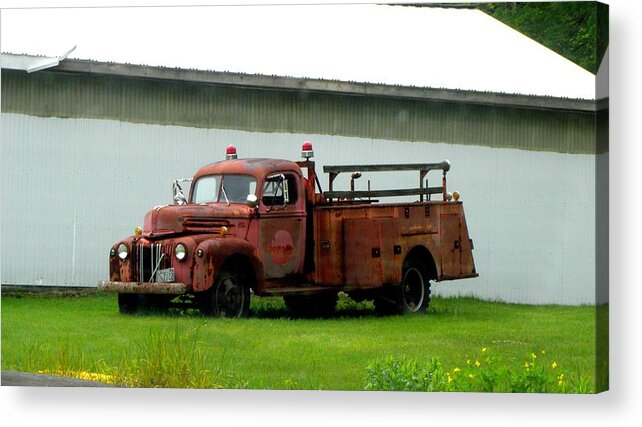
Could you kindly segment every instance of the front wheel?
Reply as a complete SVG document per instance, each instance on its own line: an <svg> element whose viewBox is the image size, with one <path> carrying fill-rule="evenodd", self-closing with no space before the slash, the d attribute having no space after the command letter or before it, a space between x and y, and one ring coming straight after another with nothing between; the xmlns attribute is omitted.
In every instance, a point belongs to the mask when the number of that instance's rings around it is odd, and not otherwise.
<svg viewBox="0 0 642 427"><path fill-rule="evenodd" d="M202 296L200 309L203 314L216 317L233 318L244 318L249 315L250 299L250 290L248 284L239 273L231 271L222 271L217 278L213 287Z"/></svg>

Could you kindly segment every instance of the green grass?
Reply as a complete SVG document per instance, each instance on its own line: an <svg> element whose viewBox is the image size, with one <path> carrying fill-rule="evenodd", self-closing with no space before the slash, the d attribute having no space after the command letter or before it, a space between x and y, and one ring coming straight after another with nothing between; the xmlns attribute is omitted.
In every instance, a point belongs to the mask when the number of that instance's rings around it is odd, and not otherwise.
<svg viewBox="0 0 642 427"><path fill-rule="evenodd" d="M445 370L453 369L485 347L507 364L523 364L531 353L540 354L542 350L571 376L583 378L589 391L595 390L595 307L528 306L477 301L473 299L433 299L427 316L375 316L370 303L355 303L343 297L333 319L291 319L280 298L261 299L253 298L251 319L236 320L204 318L194 311L155 315L125 316L119 314L115 295L91 295L82 297L2 296L2 369L30 372L57 372L69 375L85 372L112 375L116 383L144 387L162 387L365 390L369 365L390 357L405 357L426 365L436 356Z"/></svg>

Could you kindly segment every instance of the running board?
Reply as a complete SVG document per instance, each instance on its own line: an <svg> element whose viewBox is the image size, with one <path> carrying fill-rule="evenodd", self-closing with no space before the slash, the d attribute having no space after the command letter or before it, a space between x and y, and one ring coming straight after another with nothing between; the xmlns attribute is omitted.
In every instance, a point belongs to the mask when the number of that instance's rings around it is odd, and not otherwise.
<svg viewBox="0 0 642 427"><path fill-rule="evenodd" d="M273 296L296 295L310 295L327 292L329 293L332 292L337 293L344 288L335 287L319 286L314 287L308 286L303 287L289 287L273 288L265 289L261 296Z"/></svg>

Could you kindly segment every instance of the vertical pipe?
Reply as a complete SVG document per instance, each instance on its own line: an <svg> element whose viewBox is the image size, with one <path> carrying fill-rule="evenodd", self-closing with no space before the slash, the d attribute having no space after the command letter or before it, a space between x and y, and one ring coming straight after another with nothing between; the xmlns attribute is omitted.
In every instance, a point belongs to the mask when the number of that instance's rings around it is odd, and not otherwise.
<svg viewBox="0 0 642 427"><path fill-rule="evenodd" d="M370 179L368 179L368 182L367 187L369 193L371 190L371 183ZM369 200L371 200L371 196L369 194L368 199Z"/></svg>
<svg viewBox="0 0 642 427"><path fill-rule="evenodd" d="M139 267L138 278L139 282L144 282L143 271L143 255L142 244L138 244Z"/></svg>
<svg viewBox="0 0 642 427"><path fill-rule="evenodd" d="M156 256L154 260L154 264L152 277L151 280L155 282L156 280L155 275L159 267L160 255L161 249L161 245L162 244L158 243L155 246L156 252Z"/></svg>

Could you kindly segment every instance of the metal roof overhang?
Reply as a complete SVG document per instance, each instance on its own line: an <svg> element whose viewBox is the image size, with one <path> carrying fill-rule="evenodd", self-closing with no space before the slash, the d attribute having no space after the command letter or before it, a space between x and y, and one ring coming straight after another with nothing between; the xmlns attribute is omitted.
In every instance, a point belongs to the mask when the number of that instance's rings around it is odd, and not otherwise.
<svg viewBox="0 0 642 427"><path fill-rule="evenodd" d="M400 98L430 101L475 104L509 107L590 112L596 112L608 108L608 98L597 100L576 99L463 90L402 86L289 77L196 70L101 62L86 60L64 59L54 66L44 67L53 72L94 74L132 78L151 79L219 85L257 88L269 90L303 91L333 93L349 95ZM5 64L17 61L29 62L50 60L55 58L33 57L2 53L2 67L6 69Z"/></svg>
<svg viewBox="0 0 642 427"><path fill-rule="evenodd" d="M59 58L55 57L35 57L16 55L2 54L2 60L0 64L2 69L21 70L30 73L59 65Z"/></svg>
<svg viewBox="0 0 642 427"><path fill-rule="evenodd" d="M62 55L58 57L39 56L27 55L21 55L2 53L1 57L0 66L2 68L17 70L23 70L29 73L39 71L57 66L68 57L68 55L76 49L74 45L72 48Z"/></svg>

